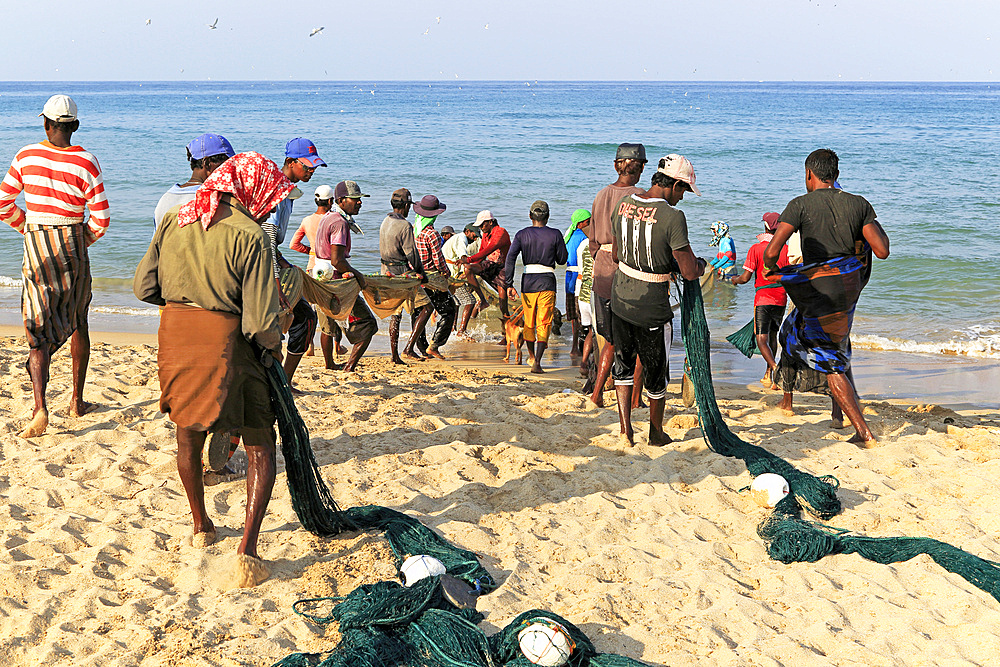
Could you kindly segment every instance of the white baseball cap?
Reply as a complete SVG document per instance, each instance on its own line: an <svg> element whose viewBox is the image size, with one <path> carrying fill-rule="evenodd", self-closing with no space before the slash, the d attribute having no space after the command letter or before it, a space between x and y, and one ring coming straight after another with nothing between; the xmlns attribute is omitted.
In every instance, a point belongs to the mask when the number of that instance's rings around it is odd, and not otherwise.
<svg viewBox="0 0 1000 667"><path fill-rule="evenodd" d="M321 200L329 200L334 199L334 190L331 186L323 184L317 187L315 191L314 198Z"/></svg>
<svg viewBox="0 0 1000 667"><path fill-rule="evenodd" d="M490 210L483 210L478 213L474 226L479 227L487 220L496 220Z"/></svg>
<svg viewBox="0 0 1000 667"><path fill-rule="evenodd" d="M670 154L659 160L658 172L687 184L695 195L701 196L701 191L695 186L695 174L691 162L683 156L676 154Z"/></svg>
<svg viewBox="0 0 1000 667"><path fill-rule="evenodd" d="M67 123L77 120L77 114L78 112L76 103L68 95L57 94L49 98L39 116L44 116L53 121Z"/></svg>

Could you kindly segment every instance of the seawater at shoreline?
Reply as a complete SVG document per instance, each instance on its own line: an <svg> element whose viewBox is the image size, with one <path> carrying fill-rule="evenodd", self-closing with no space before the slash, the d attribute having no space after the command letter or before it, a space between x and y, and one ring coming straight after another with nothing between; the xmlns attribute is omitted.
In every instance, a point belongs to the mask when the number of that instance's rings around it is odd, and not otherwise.
<svg viewBox="0 0 1000 667"><path fill-rule="evenodd" d="M950 356L880 348L866 349L864 345L856 345L852 364L859 392L864 400L901 400L906 402L939 404L957 410L1000 410L996 388L1000 386L1000 360L965 356ZM148 317L92 309L90 320L93 340L119 345L155 345L158 324L157 309L148 307ZM515 372L527 372L527 366L503 365L504 348L496 344L500 332L474 320L469 329L475 340L469 343L453 337L442 350L449 361L456 364L489 367ZM763 371L763 363L757 355L750 361L725 341L712 340L713 380L719 383L742 386L757 386ZM576 381L577 374L568 350L571 337L569 326L564 324L563 335L553 337L546 353L546 366L562 378ZM383 321L365 356L389 357L388 325ZM19 315L0 310L0 335L23 337ZM684 357L683 344L675 330L675 340L670 352L670 369L672 381L679 380ZM401 329L401 338L404 343L409 330L405 317ZM767 392L776 400L779 394Z"/></svg>

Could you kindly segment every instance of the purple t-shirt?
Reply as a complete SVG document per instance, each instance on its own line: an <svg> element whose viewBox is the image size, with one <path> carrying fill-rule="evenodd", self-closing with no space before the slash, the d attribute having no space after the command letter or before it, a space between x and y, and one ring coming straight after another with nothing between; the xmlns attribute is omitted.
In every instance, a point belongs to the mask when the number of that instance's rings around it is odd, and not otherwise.
<svg viewBox="0 0 1000 667"><path fill-rule="evenodd" d="M348 222L339 212L331 212L323 216L318 225L315 239L315 255L317 259L330 260L332 256L331 245L345 246L345 257L350 257L351 243L350 227ZM342 276L333 268L333 278L337 279Z"/></svg>

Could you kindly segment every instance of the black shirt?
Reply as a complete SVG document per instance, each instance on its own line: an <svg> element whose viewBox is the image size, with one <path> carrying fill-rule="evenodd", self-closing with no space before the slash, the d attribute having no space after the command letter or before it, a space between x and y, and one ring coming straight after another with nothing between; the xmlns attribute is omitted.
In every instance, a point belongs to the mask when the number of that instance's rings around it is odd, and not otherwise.
<svg viewBox="0 0 1000 667"><path fill-rule="evenodd" d="M862 227L876 221L876 215L872 206L865 198L835 188L824 188L815 190L792 200L786 207L779 220L788 224L801 233L801 245L803 262L807 264L824 261L839 257L858 254L859 250L857 243L863 240Z"/></svg>

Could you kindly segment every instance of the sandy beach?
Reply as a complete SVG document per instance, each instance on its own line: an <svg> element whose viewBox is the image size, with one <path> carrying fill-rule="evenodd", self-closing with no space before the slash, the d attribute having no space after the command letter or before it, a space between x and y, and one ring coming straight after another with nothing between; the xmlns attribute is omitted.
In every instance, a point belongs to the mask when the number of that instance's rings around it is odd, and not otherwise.
<svg viewBox="0 0 1000 667"><path fill-rule="evenodd" d="M755 528L767 513L739 490L751 481L742 462L717 456L704 445L694 412L682 406L676 381L668 393L667 426L676 443L662 448L620 446L613 399L601 410L580 395L574 369L563 369L539 379L514 366L428 362L397 368L380 356L365 359L355 376L326 372L316 358L306 358L295 380L306 394L296 399L327 481L340 505L378 504L407 512L464 548L473 549L502 586L479 602L489 635L527 608L546 608L579 624L602 652L620 653L656 665L829 665L990 664L1000 649L1000 640L989 629L1000 625L1000 602L923 556L889 567L847 554L789 566L769 559ZM259 544L273 576L255 589L232 589L228 577L243 522L244 479L215 479L206 496L221 539L206 550L192 548L187 504L175 470L173 425L158 411L154 336L96 335L86 398L101 403L99 411L71 421L66 415L70 364L65 350L54 357L49 395L54 414L47 435L28 442L14 435L30 414L30 383L20 367L26 353L24 338L3 337L0 454L3 521L0 528L0 654L5 665L268 665L294 651L329 651L337 641L336 627L316 627L292 613L299 598L346 594L357 586L396 576L390 550L379 534L350 534L337 539L318 539L301 528L292 510L279 454L279 476ZM753 385L718 385L719 404L733 431L811 473L836 475L845 511L828 523L870 536L934 536L989 560L1000 560L1000 510L991 502L1000 468L1000 413L865 400L865 411L882 445L868 452L845 442L847 432L830 430L827 399L802 396L800 415L786 419L773 410L780 396ZM645 427L646 410L636 412L637 432Z"/></svg>

